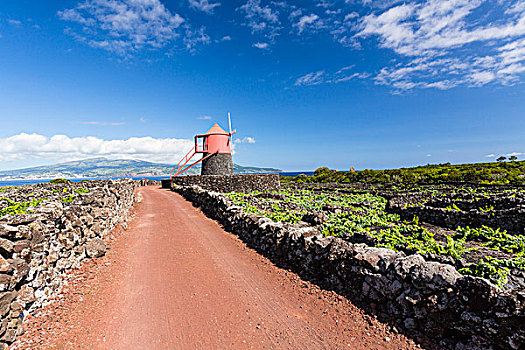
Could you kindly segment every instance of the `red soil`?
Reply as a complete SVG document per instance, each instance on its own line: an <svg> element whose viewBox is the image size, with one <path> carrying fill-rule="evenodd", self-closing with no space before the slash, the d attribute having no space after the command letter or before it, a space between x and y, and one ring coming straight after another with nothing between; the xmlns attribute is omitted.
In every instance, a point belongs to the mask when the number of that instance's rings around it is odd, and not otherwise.
<svg viewBox="0 0 525 350"><path fill-rule="evenodd" d="M409 349L418 348L414 343L368 315L344 298L332 292L325 291L274 265L267 259L247 247L234 235L226 232L177 194L153 187L145 187L137 190L143 201L135 207L136 215L127 231L115 232L116 239L110 241L111 247L105 257L87 262L79 269L72 272L69 284L55 300L35 316L29 316L25 323L26 332L10 349L302 349Z"/></svg>

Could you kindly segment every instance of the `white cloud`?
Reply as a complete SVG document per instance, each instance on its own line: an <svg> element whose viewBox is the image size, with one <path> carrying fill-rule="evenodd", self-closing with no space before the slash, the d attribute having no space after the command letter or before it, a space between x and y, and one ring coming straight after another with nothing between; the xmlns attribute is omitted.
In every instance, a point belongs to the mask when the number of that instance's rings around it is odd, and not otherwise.
<svg viewBox="0 0 525 350"><path fill-rule="evenodd" d="M293 11L289 14L289 18L293 19L294 18L300 16L303 12L303 10L302 9L298 9Z"/></svg>
<svg viewBox="0 0 525 350"><path fill-rule="evenodd" d="M253 47L260 49L268 49L269 45L268 43L258 42L253 44Z"/></svg>
<svg viewBox="0 0 525 350"><path fill-rule="evenodd" d="M18 20L8 19L7 22L12 25L18 26L22 24L22 22Z"/></svg>
<svg viewBox="0 0 525 350"><path fill-rule="evenodd" d="M279 11L273 8L269 5L261 5L261 0L249 0L237 9L237 10L245 14L245 24L251 29L252 33L262 34L266 39L272 41L279 35L279 32L282 28L279 19ZM273 6L280 6L276 3L272 3Z"/></svg>
<svg viewBox="0 0 525 350"><path fill-rule="evenodd" d="M328 8L332 7L333 3L332 5L328 0L317 0L316 6L319 7L324 8Z"/></svg>
<svg viewBox="0 0 525 350"><path fill-rule="evenodd" d="M489 155L485 155L485 157L490 158L494 158L497 156L494 154L487 154Z"/></svg>
<svg viewBox="0 0 525 350"><path fill-rule="evenodd" d="M210 4L208 0L189 0L190 7L194 8L207 13L211 14L215 8L221 5L221 3L211 3Z"/></svg>
<svg viewBox="0 0 525 350"><path fill-rule="evenodd" d="M484 71L480 72L475 72L470 75L471 80L475 86L481 86L486 84L496 79L496 75L492 72L488 71Z"/></svg>
<svg viewBox="0 0 525 350"><path fill-rule="evenodd" d="M123 122L110 122L92 121L84 121L86 122L82 122L82 124L86 125L90 125L107 126L118 126L125 125L125 123Z"/></svg>
<svg viewBox="0 0 525 350"><path fill-rule="evenodd" d="M256 142L255 138L251 137L245 137L241 139L237 139L233 142L238 144L241 143L255 144Z"/></svg>
<svg viewBox="0 0 525 350"><path fill-rule="evenodd" d="M377 83L391 86L398 90L407 90L415 88L429 88L448 89L459 85L482 86L489 84L512 84L518 81L525 70L525 6L523 1L473 0L425 0L427 1L391 4L384 10L378 12L374 11L360 18L354 39L378 38L380 47L392 50L400 56L394 65L383 68L375 78Z"/></svg>
<svg viewBox="0 0 525 350"><path fill-rule="evenodd" d="M141 123L147 123L147 119L143 117L140 117L139 120Z"/></svg>
<svg viewBox="0 0 525 350"><path fill-rule="evenodd" d="M359 14L358 13L354 11L355 12L348 13L350 14L345 15L344 20L346 22L359 17Z"/></svg>
<svg viewBox="0 0 525 350"><path fill-rule="evenodd" d="M299 33L301 33L304 31L305 27L313 25L319 18L319 16L315 14L309 14L311 15L306 15L301 17L298 22L293 25L293 26L297 28Z"/></svg>
<svg viewBox="0 0 525 350"><path fill-rule="evenodd" d="M58 12L58 16L63 20L79 24L82 29L78 31L70 29L65 30L78 40L86 43L95 48L101 48L125 56L143 48L152 49L163 47L181 36L180 27L185 21L180 15L171 13L159 0L88 0L79 3L76 7Z"/></svg>
<svg viewBox="0 0 525 350"><path fill-rule="evenodd" d="M298 78L296 80L294 85L297 86L307 86L318 85L324 82L324 77L325 71L318 71L316 72L312 72Z"/></svg>
<svg viewBox="0 0 525 350"><path fill-rule="evenodd" d="M261 20L273 23L278 23L278 12L273 10L272 10L270 6L261 6L261 0L249 0L239 8L246 13L246 17L250 19L257 20Z"/></svg>
<svg viewBox="0 0 525 350"><path fill-rule="evenodd" d="M71 137L64 135L56 135L48 137L34 133L32 134L21 133L7 138L0 138L0 148L2 152L0 156L0 162L29 159L52 159L69 160L100 156L115 158L136 159L142 159L160 162L170 162L177 161L186 154L193 145L193 140L168 138L164 139L148 137L134 137L124 140L105 140L94 136L80 137Z"/></svg>
<svg viewBox="0 0 525 350"><path fill-rule="evenodd" d="M196 48L199 44L209 44L211 40L209 36L205 32L205 27L201 27L198 29L194 30L190 28L186 28L186 34L183 40L187 50L191 52L195 52Z"/></svg>
<svg viewBox="0 0 525 350"><path fill-rule="evenodd" d="M253 35L252 46L261 49L271 48L281 36L295 35L295 40L305 40L304 33L322 33L348 49L360 50L372 46L377 46L393 57L388 65L377 67L372 78L376 84L388 86L396 92L426 88L445 90L459 86L511 85L520 82L525 74L525 0L344 0L316 0L312 3L263 0L241 0L235 11L241 22ZM181 45L192 53L201 45L232 40L230 36L210 38L205 27L195 27L179 15L166 8L160 0L82 0L76 7L59 12L59 18L75 24L65 31L81 42L128 57L142 49L150 50ZM210 13L227 3L219 0L188 0L187 4L194 9ZM342 82L363 76L351 74L339 77L326 73L321 80L325 82Z"/></svg>
<svg viewBox="0 0 525 350"><path fill-rule="evenodd" d="M352 66L347 66L340 69L334 73L328 73L324 70L315 72L312 72L297 78L294 84L296 86L307 86L323 84L335 84L347 82L354 79L363 79L367 78L371 75L365 72L361 73L355 72L351 72L355 65L350 65Z"/></svg>
<svg viewBox="0 0 525 350"><path fill-rule="evenodd" d="M208 115L206 115L204 116L198 117L198 119L203 120L212 120L212 117Z"/></svg>
<svg viewBox="0 0 525 350"><path fill-rule="evenodd" d="M403 0L360 0L361 3L366 6L376 8L383 9L391 7L393 5L403 2ZM346 5L347 4L354 3L357 1L353 0L345 0Z"/></svg>

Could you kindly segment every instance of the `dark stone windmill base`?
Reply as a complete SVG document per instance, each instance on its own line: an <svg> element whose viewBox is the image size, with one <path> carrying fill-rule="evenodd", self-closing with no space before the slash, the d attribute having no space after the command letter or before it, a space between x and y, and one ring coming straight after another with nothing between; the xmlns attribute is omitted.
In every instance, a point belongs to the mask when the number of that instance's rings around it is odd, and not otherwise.
<svg viewBox="0 0 525 350"><path fill-rule="evenodd" d="M231 192L239 192L262 191L260 192L276 191L280 190L280 182L278 174L241 174L237 175L212 175L204 176L194 175L173 177L171 184L173 188L177 186L186 186L197 185L207 190L226 193Z"/></svg>
<svg viewBox="0 0 525 350"><path fill-rule="evenodd" d="M229 153L217 153L207 158L202 161L201 175L233 175L233 166L232 155ZM204 152L203 157L210 155Z"/></svg>

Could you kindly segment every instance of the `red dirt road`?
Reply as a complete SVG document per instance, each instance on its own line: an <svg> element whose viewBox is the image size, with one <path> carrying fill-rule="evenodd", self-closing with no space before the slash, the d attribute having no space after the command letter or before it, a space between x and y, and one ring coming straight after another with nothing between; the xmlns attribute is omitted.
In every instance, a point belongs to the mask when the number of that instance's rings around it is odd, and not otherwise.
<svg viewBox="0 0 525 350"><path fill-rule="evenodd" d="M127 231L118 233L105 257L88 262L71 276L69 287L37 317L29 317L25 327L28 332L10 348L17 349L295 349L407 349L418 348L413 342L394 332L374 318L366 315L344 298L303 281L294 274L275 266L268 260L247 247L235 236L226 232L177 194L153 187L144 187L136 190L143 199L135 208L135 217Z"/></svg>

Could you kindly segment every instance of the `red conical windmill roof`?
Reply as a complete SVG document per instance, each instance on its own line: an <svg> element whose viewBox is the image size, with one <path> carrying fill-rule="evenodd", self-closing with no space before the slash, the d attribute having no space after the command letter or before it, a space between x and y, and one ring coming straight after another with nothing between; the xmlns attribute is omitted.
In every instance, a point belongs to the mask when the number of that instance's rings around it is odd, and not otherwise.
<svg viewBox="0 0 525 350"><path fill-rule="evenodd" d="M224 130L216 123L206 132L206 135L211 134L216 134L229 135L229 133Z"/></svg>

